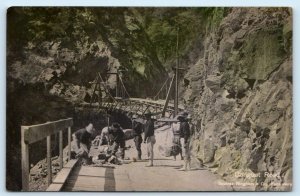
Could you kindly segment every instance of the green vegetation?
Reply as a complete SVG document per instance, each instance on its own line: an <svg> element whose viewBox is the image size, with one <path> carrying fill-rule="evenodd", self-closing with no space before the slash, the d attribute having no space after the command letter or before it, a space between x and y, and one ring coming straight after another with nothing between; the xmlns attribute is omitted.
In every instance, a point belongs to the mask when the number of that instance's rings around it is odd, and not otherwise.
<svg viewBox="0 0 300 196"><path fill-rule="evenodd" d="M174 63L176 58L177 40L177 33L179 41L178 48L179 58L188 53L189 49L197 39L201 39L205 34L208 28L214 28L220 21L225 13L224 8L61 8L27 8L13 7L8 10L8 65L15 60L24 62L29 54L34 53L45 58L49 57L48 50L51 46L45 48L42 42L49 42L53 44L58 44L57 53L61 53L62 49L67 49L74 56L66 64L68 65L66 73L71 74L73 78L72 83L76 78L75 73L70 71L69 67L75 67L77 74L90 72L81 69L90 69L91 62L94 69L89 77L94 78L97 71L103 72L106 69L116 65L111 64L99 56L104 47L108 47L112 57L118 60L121 67L130 75L124 78L125 85L130 87L129 93L133 95L142 89L136 86L137 83L147 87L142 88L146 92L139 92L146 95L150 92L156 92L164 81L170 68ZM103 65L104 61L108 64ZM44 65L39 65L39 68Z"/></svg>

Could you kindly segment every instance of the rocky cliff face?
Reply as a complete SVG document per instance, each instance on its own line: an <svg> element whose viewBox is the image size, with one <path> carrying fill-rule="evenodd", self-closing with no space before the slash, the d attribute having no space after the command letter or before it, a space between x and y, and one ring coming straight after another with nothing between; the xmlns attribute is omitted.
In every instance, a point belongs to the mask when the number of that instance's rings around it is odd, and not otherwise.
<svg viewBox="0 0 300 196"><path fill-rule="evenodd" d="M207 33L203 45L203 50L196 63L190 64L182 85L182 100L192 112L192 121L194 133L192 147L194 155L200 159L213 171L230 181L250 182L257 183L256 190L289 190L289 186L278 187L278 183L292 183L292 177L292 51L291 45L292 31L292 21L291 10L283 8L276 9L270 8L266 9L252 8L234 8L230 12L212 32ZM242 173L248 175L238 175Z"/></svg>

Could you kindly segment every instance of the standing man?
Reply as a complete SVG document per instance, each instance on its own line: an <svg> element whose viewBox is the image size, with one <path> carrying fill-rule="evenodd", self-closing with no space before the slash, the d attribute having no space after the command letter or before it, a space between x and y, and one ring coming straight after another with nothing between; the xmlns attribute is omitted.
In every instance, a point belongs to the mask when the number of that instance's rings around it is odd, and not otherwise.
<svg viewBox="0 0 300 196"><path fill-rule="evenodd" d="M153 161L154 155L153 149L154 145L156 142L154 134L154 123L152 119L151 120L151 115L153 115L149 112L145 114L146 121L144 125L144 143L147 143L147 151L149 160L149 164L145 166L150 167L154 166L153 165Z"/></svg>
<svg viewBox="0 0 300 196"><path fill-rule="evenodd" d="M171 129L173 133L173 144L172 149L173 153L176 153L174 154L173 155L175 161L176 159L177 153L179 150L179 152L181 159L182 160L183 160L182 151L182 149L180 139L181 138L180 131L180 122L173 122L171 126Z"/></svg>
<svg viewBox="0 0 300 196"><path fill-rule="evenodd" d="M76 155L76 157L81 157L87 162L90 149L91 145L91 140L92 136L95 131L95 130L92 123L89 123L89 125L82 129L77 130L73 135L73 139L75 142L75 146L73 146L73 150L75 151Z"/></svg>
<svg viewBox="0 0 300 196"><path fill-rule="evenodd" d="M121 155L121 159L124 160L125 154L125 135L122 129L118 123L112 123L112 125L108 130L111 140L113 146L113 150L112 155L115 156L116 156L116 153L118 150L120 146Z"/></svg>
<svg viewBox="0 0 300 196"><path fill-rule="evenodd" d="M138 160L141 160L142 153L141 148L141 144L143 140L141 135L143 131L143 125L141 119L134 118L133 120L132 129L133 127L134 140L138 155Z"/></svg>
<svg viewBox="0 0 300 196"><path fill-rule="evenodd" d="M180 134L180 141L182 149L182 153L184 158L184 167L180 170L184 170L186 171L187 169L190 170L190 161L191 161L189 145L190 139L190 127L188 122L187 115L185 114L180 114L177 119L180 121L180 130L179 128Z"/></svg>

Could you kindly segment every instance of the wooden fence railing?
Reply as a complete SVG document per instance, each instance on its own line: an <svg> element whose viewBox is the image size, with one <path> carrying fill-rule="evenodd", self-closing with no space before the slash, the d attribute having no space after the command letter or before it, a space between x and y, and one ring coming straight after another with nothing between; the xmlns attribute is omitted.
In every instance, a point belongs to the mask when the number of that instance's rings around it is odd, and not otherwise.
<svg viewBox="0 0 300 196"><path fill-rule="evenodd" d="M29 161L29 145L36 142L41 140L47 138L47 159L48 187L52 181L52 174L51 151L51 135L55 134L55 133L59 132L59 155L60 169L64 168L63 167L63 131L67 129L68 131L68 162L71 158L71 126L73 125L73 121L73 118L64 119L47 123L29 126L21 126L21 143L22 165L22 191L29 191L29 175L30 170Z"/></svg>

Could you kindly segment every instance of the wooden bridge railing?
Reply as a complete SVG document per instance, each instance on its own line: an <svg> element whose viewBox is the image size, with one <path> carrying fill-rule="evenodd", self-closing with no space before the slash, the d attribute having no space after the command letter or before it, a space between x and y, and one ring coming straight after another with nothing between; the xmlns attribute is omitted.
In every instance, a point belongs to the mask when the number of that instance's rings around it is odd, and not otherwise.
<svg viewBox="0 0 300 196"><path fill-rule="evenodd" d="M59 153L60 169L64 168L63 167L63 131L67 129L68 131L68 162L71 158L71 127L73 124L73 119L71 118L35 125L29 126L21 126L21 142L22 164L22 191L29 191L29 175L30 170L29 161L29 145L36 142L41 140L47 138L47 160L48 186L52 183L52 174L51 151L51 135L59 132Z"/></svg>
<svg viewBox="0 0 300 196"><path fill-rule="evenodd" d="M81 107L85 107L89 106L91 108L103 108L111 110L121 110L125 112L128 112L133 113L139 115L143 115L147 110L152 112L151 113L158 118L167 116L169 118L173 116L174 116L174 105L172 104L167 104L163 101L161 102L153 100L147 99L134 98L124 99L116 97L114 102L102 102L101 104L97 103L87 104L89 103L81 103L80 105ZM178 107L179 112L184 111L184 107L180 105Z"/></svg>

